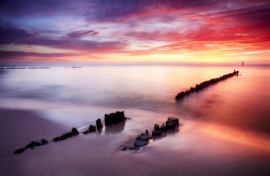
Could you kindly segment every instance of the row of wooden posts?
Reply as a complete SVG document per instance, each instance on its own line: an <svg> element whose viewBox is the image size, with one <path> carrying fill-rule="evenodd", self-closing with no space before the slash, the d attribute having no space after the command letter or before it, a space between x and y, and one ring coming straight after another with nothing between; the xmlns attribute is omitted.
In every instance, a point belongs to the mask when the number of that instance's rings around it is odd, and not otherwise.
<svg viewBox="0 0 270 176"><path fill-rule="evenodd" d="M177 100L179 100L183 98L193 92L197 92L211 85L218 83L218 82L234 76L234 75L238 76L239 72L234 70L234 72L227 74L224 75L219 77L220 78L215 78L207 81L201 82L203 83L198 84L194 87L191 87L189 90L183 91L177 94L175 98Z"/></svg>
<svg viewBox="0 0 270 176"><path fill-rule="evenodd" d="M126 120L127 119L125 116L124 111L119 112L118 110L117 112L108 114L105 114L104 117L105 125L108 126L122 122ZM31 148L32 149L35 147L47 144L49 142L45 139L42 139L41 142L31 141L33 142L31 142L23 148L18 149L14 151L14 154L19 154L24 152L27 148ZM73 127L72 130L54 138L53 139L54 142L56 142L67 139L80 134L77 128ZM101 119L97 119L96 122L96 126L92 125L89 126L88 129L82 132L83 134L87 134L93 132L100 131L103 127L103 123L102 125Z"/></svg>

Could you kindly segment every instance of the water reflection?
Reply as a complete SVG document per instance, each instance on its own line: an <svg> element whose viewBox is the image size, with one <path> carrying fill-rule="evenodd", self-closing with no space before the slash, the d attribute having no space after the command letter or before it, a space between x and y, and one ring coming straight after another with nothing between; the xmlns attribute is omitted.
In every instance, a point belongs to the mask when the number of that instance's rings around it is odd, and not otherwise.
<svg viewBox="0 0 270 176"><path fill-rule="evenodd" d="M240 68L241 76L232 78L218 83L198 93L192 93L175 104L174 98L176 93L186 90L199 82L228 73L238 68L234 67L141 67L137 66L131 67L86 67L79 69L52 68L47 70L45 69L19 69L0 71L0 107L7 107L12 108L21 106L30 109L40 103L40 107L50 104L55 108L59 108L62 104L76 107L81 106L86 106L123 109L133 108L161 113L171 114L177 116L186 116L204 120L219 121L233 126L236 124L240 126L265 132L270 133L270 122L269 118L270 108L268 107L270 100L270 94L266 91L270 89L270 84L269 80L270 74L269 67L250 67Z"/></svg>
<svg viewBox="0 0 270 176"><path fill-rule="evenodd" d="M121 133L124 129L125 125L125 121L124 121L122 122L121 122L117 124L110 126L106 126L105 131L105 133L106 135L113 134Z"/></svg>
<svg viewBox="0 0 270 176"><path fill-rule="evenodd" d="M153 141L160 140L165 137L170 136L168 135L173 135L177 133L179 133L180 130L179 129L181 125L176 125L174 129L169 129L165 131L164 130L160 136L153 136L153 140L152 138Z"/></svg>

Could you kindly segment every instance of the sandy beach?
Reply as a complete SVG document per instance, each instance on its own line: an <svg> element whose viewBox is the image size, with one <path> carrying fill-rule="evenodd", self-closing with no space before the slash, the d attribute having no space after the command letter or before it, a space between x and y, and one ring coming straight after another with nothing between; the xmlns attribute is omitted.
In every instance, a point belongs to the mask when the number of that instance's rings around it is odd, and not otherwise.
<svg viewBox="0 0 270 176"><path fill-rule="evenodd" d="M0 175L225 175L269 175L270 154L269 141L267 134L264 136L242 130L238 130L214 124L209 124L183 118L179 118L181 125L178 132L151 142L146 147L142 147L139 151L121 151L120 148L125 145L132 145L132 141L136 138L136 133L143 132L145 128L151 127L148 122L139 126L137 125L143 121L138 117L140 113L131 110L125 111L127 115L133 118L123 124L116 125L108 131L104 128L102 132L85 135L81 134L78 136L58 142L53 142L52 139L56 136L71 130L72 124L62 121L62 126L59 122L54 122L48 119L53 118L45 116L51 113L41 113L37 111L8 109L0 109L1 122ZM24 153L15 155L13 153L15 149L22 147L32 141L37 141L43 138L49 140L49 144L31 149L27 149ZM73 121L73 125L79 129L84 129L82 122L87 123L82 116L78 116L77 120ZM148 115L158 115L149 112ZM64 112L58 112L54 114L63 113Z"/></svg>

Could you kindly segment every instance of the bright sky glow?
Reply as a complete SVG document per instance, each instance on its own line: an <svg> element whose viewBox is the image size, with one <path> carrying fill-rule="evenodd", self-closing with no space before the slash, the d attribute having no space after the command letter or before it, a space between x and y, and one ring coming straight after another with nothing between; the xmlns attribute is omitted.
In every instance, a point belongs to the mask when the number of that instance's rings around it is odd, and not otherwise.
<svg viewBox="0 0 270 176"><path fill-rule="evenodd" d="M148 1L142 0L133 1L121 0L48 0L44 1L26 0L0 0L0 64L21 63L63 64L112 63L157 62L202 63L210 63L239 64L243 61L252 64L270 64L270 0L228 0L224 1L216 0L152 0Z"/></svg>

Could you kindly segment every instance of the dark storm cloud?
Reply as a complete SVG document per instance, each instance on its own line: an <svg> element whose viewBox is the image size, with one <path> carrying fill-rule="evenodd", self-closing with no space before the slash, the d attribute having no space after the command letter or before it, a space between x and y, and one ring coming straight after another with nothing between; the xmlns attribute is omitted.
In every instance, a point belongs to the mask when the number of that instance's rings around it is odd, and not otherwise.
<svg viewBox="0 0 270 176"><path fill-rule="evenodd" d="M45 46L50 48L63 49L88 53L125 52L133 44L149 41L153 43L156 41L169 42L173 42L163 47L173 50L181 48L195 50L202 46L202 42L209 43L232 43L239 44L243 43L254 45L254 48L269 48L268 43L270 32L270 13L269 0L228 0L224 1L218 0L75 0L4 0L0 0L0 45L14 44L18 45L39 46ZM105 23L106 31L102 34L101 29ZM182 26L174 26L174 22L180 22ZM0 53L4 56L10 58L7 53ZM96 23L85 25L85 21ZM35 53L28 53L28 56L35 56ZM117 22L119 26L115 28L114 22ZM57 20L53 21L57 16L62 16ZM9 53L15 57L17 53ZM151 22L150 29L146 27ZM13 23L7 24L7 20ZM114 30L119 28L121 32ZM4 20L6 25L2 25ZM163 30L165 25L167 30ZM186 29L181 31L181 27ZM180 41L188 41L185 43ZM152 53L150 50L146 52Z"/></svg>
<svg viewBox="0 0 270 176"><path fill-rule="evenodd" d="M31 34L25 30L20 28L10 26L8 27L4 27L0 25L0 45L7 44L17 44L21 43L27 39L33 38L34 36L35 35Z"/></svg>
<svg viewBox="0 0 270 176"><path fill-rule="evenodd" d="M91 41L76 39L56 39L38 38L34 38L29 40L24 41L24 43L22 44L28 45L32 45L45 46L53 48L64 49L74 50L85 51L99 51L103 50L110 51L120 49L124 47L124 43L116 41L101 42L95 41Z"/></svg>
<svg viewBox="0 0 270 176"><path fill-rule="evenodd" d="M68 38L64 37L54 38L46 37L42 36L34 35L23 29L18 27L12 26L4 27L0 26L0 45L10 44L19 45L27 45L31 46L33 45L44 46L53 48L64 49L86 51L96 51L103 50L110 51L122 48L124 47L124 43L119 41L95 41L83 40L79 39L87 35L96 35L99 33L93 30L85 31L75 31L68 34L67 33ZM39 33L38 31L35 33Z"/></svg>
<svg viewBox="0 0 270 176"><path fill-rule="evenodd" d="M192 8L208 7L213 5L220 4L220 1L216 0L149 0L75 0L45 0L41 1L33 0L0 0L1 4L0 15L11 16L15 17L28 16L50 16L62 14L69 15L81 15L91 22L98 22L119 21L123 20L133 15L139 15L144 13L148 13L166 11L178 10Z"/></svg>
<svg viewBox="0 0 270 176"><path fill-rule="evenodd" d="M84 31L80 30L81 31L75 31L68 34L66 35L70 38L81 38L88 35L96 35L99 33L93 30Z"/></svg>
<svg viewBox="0 0 270 176"><path fill-rule="evenodd" d="M90 22L114 22L126 20L128 18L134 16L140 16L150 14L164 13L168 12L185 10L189 10L193 9L195 13L200 13L201 11L214 10L218 9L222 10L244 6L248 4L264 4L268 1L264 0L237 0L239 1L231 0L224 1L216 0L75 0L43 0L39 1L35 0L0 0L0 16L22 17L27 16L34 17L43 16L66 15L72 15L70 16L79 15L77 16L85 19Z"/></svg>
<svg viewBox="0 0 270 176"><path fill-rule="evenodd" d="M76 56L80 54L70 53L44 53L28 52L12 51L0 51L0 60L4 60L17 59L22 59L22 58L30 56L35 57L51 58L55 57L72 56Z"/></svg>
<svg viewBox="0 0 270 176"><path fill-rule="evenodd" d="M60 14L71 14L75 12L76 12L77 8L80 8L80 2L84 2L81 0L76 0L78 1L70 0L0 0L0 4L1 6L0 10L0 14L4 14L4 15L16 17L25 16L48 16Z"/></svg>
<svg viewBox="0 0 270 176"><path fill-rule="evenodd" d="M127 0L105 0L101 1L97 0L95 1L89 1L87 10L85 14L88 21L95 22L106 22L110 21L113 22L122 21L132 16L155 13L160 13L164 11L170 11L190 8L206 6L207 7L213 4L215 4L214 0L191 0L187 1L185 0Z"/></svg>

